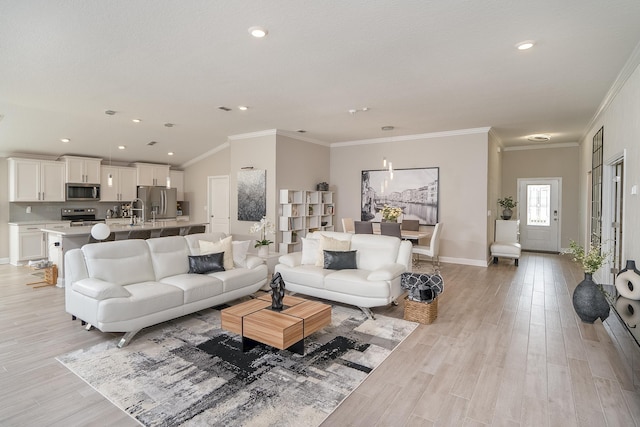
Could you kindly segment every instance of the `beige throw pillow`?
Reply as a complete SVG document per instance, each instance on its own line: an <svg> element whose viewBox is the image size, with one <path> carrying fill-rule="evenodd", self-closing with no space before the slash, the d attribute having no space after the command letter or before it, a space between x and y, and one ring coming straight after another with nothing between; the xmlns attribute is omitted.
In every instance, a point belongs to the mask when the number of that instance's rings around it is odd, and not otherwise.
<svg viewBox="0 0 640 427"><path fill-rule="evenodd" d="M321 237L316 260L316 266L324 267L324 250L337 251L350 251L350 241L346 240L341 240L321 235Z"/></svg>
<svg viewBox="0 0 640 427"><path fill-rule="evenodd" d="M234 268L233 250L232 241L232 236L229 236L217 242L212 242L203 240L199 240L200 251L200 255L206 255L208 254L224 252L224 259L223 263L225 270L230 270Z"/></svg>

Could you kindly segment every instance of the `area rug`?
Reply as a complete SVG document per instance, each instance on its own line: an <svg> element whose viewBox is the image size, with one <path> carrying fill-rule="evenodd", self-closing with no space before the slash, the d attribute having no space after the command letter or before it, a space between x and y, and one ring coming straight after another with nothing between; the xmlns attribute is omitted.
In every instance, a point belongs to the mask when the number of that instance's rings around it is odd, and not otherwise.
<svg viewBox="0 0 640 427"><path fill-rule="evenodd" d="M220 330L220 310L210 309L145 329L135 337L123 350L116 347L119 338L58 357L60 362L112 402L145 426L317 426L417 327L416 323L378 315L375 320L369 320L360 311L342 306L332 306L332 324L305 339L305 356L260 345L243 354L239 335Z"/></svg>

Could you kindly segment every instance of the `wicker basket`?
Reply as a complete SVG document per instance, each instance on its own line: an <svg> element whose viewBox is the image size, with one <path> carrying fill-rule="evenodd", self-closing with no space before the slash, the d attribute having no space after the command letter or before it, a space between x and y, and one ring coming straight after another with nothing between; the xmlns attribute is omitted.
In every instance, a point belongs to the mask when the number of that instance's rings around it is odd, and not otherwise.
<svg viewBox="0 0 640 427"><path fill-rule="evenodd" d="M44 281L50 285L57 285L58 271L57 267L54 263L54 265L50 267L46 267L44 270Z"/></svg>
<svg viewBox="0 0 640 427"><path fill-rule="evenodd" d="M406 296L404 300L405 305L404 314L404 319L410 321L418 322L424 324L430 324L435 320L437 316L438 298L435 298L432 302L428 303L418 302L410 300Z"/></svg>

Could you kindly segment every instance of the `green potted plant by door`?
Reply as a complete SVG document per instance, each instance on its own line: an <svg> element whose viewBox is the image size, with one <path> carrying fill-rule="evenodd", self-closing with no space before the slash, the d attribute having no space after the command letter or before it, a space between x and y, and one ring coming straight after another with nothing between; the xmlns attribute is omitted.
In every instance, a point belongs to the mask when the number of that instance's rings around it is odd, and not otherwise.
<svg viewBox="0 0 640 427"><path fill-rule="evenodd" d="M505 220L509 220L513 214L513 209L517 206L517 202L513 200L512 196L508 196L498 200L498 205L503 208L501 219Z"/></svg>
<svg viewBox="0 0 640 427"><path fill-rule="evenodd" d="M592 275L603 266L607 259L609 254L608 252L603 252L600 244L594 245L590 243L587 250L574 241L570 241L569 249L565 253L571 255L574 261L578 262L584 272L584 280L577 285L573 293L572 299L574 308L580 319L585 323L594 323L598 317L603 321L609 316L610 309L606 296L607 295L602 286L594 282Z"/></svg>
<svg viewBox="0 0 640 427"><path fill-rule="evenodd" d="M260 233L260 239L257 239L254 247L258 249L258 256L263 257L267 257L269 252L269 245L274 242L270 240L265 237L269 234L275 234L275 228L274 224L267 219L264 215L259 222L253 224L250 229L250 233Z"/></svg>

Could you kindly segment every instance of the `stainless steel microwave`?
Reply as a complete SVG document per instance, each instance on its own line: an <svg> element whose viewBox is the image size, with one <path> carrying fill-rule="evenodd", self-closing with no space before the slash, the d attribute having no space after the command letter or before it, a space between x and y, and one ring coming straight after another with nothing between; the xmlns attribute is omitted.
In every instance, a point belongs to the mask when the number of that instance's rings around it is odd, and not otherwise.
<svg viewBox="0 0 640 427"><path fill-rule="evenodd" d="M100 201L100 185L98 184L66 183L66 201L86 201L90 200L95 201Z"/></svg>

